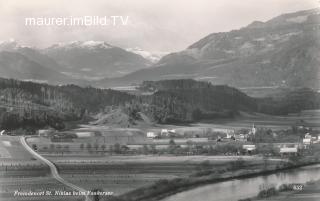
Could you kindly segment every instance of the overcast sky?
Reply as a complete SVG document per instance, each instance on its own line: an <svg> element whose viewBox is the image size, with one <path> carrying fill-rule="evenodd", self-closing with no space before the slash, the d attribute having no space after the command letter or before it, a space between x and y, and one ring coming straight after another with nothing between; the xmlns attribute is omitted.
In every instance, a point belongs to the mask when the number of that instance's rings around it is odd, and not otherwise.
<svg viewBox="0 0 320 201"><path fill-rule="evenodd" d="M44 47L54 43L79 40L102 40L114 45L122 47L139 47L151 51L167 51L169 52L181 50L185 48L203 37L213 32L227 31L245 26L255 20L265 21L278 15L284 13L314 8L320 5L318 0L111 0L10 0L0 0L0 40L7 40L13 38L23 45L28 45ZM84 27L80 26L66 27L67 26L31 27L25 26L25 17L57 17L86 16L84 15L107 16L115 15L130 16L128 26L118 26L114 27L110 26Z"/></svg>

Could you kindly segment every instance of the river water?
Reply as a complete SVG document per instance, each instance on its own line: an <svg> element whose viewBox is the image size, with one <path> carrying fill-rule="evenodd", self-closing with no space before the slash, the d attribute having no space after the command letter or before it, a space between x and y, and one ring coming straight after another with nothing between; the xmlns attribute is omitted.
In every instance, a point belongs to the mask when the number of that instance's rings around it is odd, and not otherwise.
<svg viewBox="0 0 320 201"><path fill-rule="evenodd" d="M305 183L312 180L320 180L320 165L314 165L285 171L265 176L259 176L251 178L239 179L232 180L213 184L206 185L189 190L178 193L167 198L162 201L237 201L240 199L256 196L261 188L265 187L278 186L282 184L289 183Z"/></svg>

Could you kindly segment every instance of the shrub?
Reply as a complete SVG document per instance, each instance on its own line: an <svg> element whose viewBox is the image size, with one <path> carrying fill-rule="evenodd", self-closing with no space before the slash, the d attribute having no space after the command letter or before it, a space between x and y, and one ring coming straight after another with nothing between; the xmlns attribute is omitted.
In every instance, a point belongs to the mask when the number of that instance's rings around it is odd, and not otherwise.
<svg viewBox="0 0 320 201"><path fill-rule="evenodd" d="M266 190L261 190L258 194L258 198L267 198L275 195L279 193L278 192L275 188L276 187L271 187L273 188L270 188Z"/></svg>

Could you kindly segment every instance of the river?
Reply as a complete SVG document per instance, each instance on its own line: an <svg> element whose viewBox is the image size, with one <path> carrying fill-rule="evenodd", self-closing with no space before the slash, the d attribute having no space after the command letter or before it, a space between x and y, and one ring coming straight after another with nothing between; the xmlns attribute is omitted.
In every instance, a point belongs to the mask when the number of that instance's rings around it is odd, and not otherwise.
<svg viewBox="0 0 320 201"><path fill-rule="evenodd" d="M228 181L205 185L189 190L178 193L167 198L162 201L237 201L240 199L256 196L262 187L267 186L278 186L282 184L289 183L305 183L312 180L320 180L320 165L313 165L284 171L269 175L242 179L236 179Z"/></svg>

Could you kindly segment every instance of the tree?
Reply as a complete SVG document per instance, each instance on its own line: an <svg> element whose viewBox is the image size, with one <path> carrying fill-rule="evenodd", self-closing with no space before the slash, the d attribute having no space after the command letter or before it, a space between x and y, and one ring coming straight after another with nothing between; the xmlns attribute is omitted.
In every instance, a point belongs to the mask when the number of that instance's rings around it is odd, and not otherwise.
<svg viewBox="0 0 320 201"><path fill-rule="evenodd" d="M151 143L150 147L152 154L156 154L157 152L156 145L152 144Z"/></svg>
<svg viewBox="0 0 320 201"><path fill-rule="evenodd" d="M112 145L109 146L109 152L111 156L114 151L114 146Z"/></svg>
<svg viewBox="0 0 320 201"><path fill-rule="evenodd" d="M64 152L69 152L69 145L65 145L64 148Z"/></svg>
<svg viewBox="0 0 320 201"><path fill-rule="evenodd" d="M177 147L175 142L172 138L171 140L170 138L169 145L168 149L170 154L173 154L175 151Z"/></svg>
<svg viewBox="0 0 320 201"><path fill-rule="evenodd" d="M36 149L38 149L36 144L32 144L32 149L36 151L38 150Z"/></svg>
<svg viewBox="0 0 320 201"><path fill-rule="evenodd" d="M212 145L210 145L208 149L208 154L212 155L215 154L215 151Z"/></svg>
<svg viewBox="0 0 320 201"><path fill-rule="evenodd" d="M142 151L144 155L145 153L145 155L149 153L149 150L147 145L143 145L143 150Z"/></svg>
<svg viewBox="0 0 320 201"><path fill-rule="evenodd" d="M169 144L169 146L176 146L176 144L174 140L172 139L170 139Z"/></svg>
<svg viewBox="0 0 320 201"><path fill-rule="evenodd" d="M56 147L59 154L59 151L61 151L61 147L62 148L60 144L59 143ZM63 153L62 151L61 153Z"/></svg>
<svg viewBox="0 0 320 201"><path fill-rule="evenodd" d="M87 143L86 147L89 153L90 151L91 153L92 145L90 143Z"/></svg>
<svg viewBox="0 0 320 201"><path fill-rule="evenodd" d="M54 152L55 148L55 145L54 144L50 144L50 149L49 147L50 151L50 152Z"/></svg>
<svg viewBox="0 0 320 201"><path fill-rule="evenodd" d="M104 144L101 145L102 154L104 154L105 150L106 150L106 145Z"/></svg>
<svg viewBox="0 0 320 201"><path fill-rule="evenodd" d="M94 147L96 151L97 152L98 152L99 146L99 145L100 144L96 143L95 142Z"/></svg>
<svg viewBox="0 0 320 201"><path fill-rule="evenodd" d="M82 152L84 148L84 146L83 142L81 145L80 143L80 148Z"/></svg>
<svg viewBox="0 0 320 201"><path fill-rule="evenodd" d="M114 146L114 151L116 154L120 154L121 152L121 148L119 143L116 143Z"/></svg>
<svg viewBox="0 0 320 201"><path fill-rule="evenodd" d="M121 148L121 153L127 153L129 149L129 147L125 145L122 145Z"/></svg>

